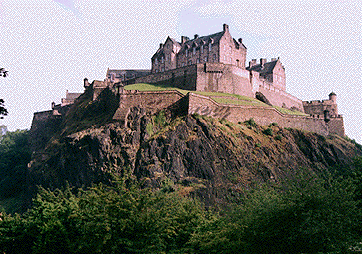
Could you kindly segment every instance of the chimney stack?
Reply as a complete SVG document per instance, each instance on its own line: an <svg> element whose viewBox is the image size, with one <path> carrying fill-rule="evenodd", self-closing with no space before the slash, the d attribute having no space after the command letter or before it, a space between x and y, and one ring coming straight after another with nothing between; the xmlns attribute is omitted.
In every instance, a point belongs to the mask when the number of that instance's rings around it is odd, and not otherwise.
<svg viewBox="0 0 362 254"><path fill-rule="evenodd" d="M194 39L196 39L200 36L197 34L196 34L194 35Z"/></svg>
<svg viewBox="0 0 362 254"><path fill-rule="evenodd" d="M162 45L164 44L160 43L160 49L164 46Z"/></svg>
<svg viewBox="0 0 362 254"><path fill-rule="evenodd" d="M242 44L242 38L239 38L238 40L239 44Z"/></svg>
<svg viewBox="0 0 362 254"><path fill-rule="evenodd" d="M186 42L190 39L189 38L185 36L181 36L181 44L187 43Z"/></svg>
<svg viewBox="0 0 362 254"><path fill-rule="evenodd" d="M263 66L264 66L264 65L267 61L267 59L265 58L260 58L260 65Z"/></svg>
<svg viewBox="0 0 362 254"><path fill-rule="evenodd" d="M256 59L251 59L253 60L249 62L249 68L250 68L256 65Z"/></svg>
<svg viewBox="0 0 362 254"><path fill-rule="evenodd" d="M229 26L227 24L223 24L223 30L224 32L229 31Z"/></svg>

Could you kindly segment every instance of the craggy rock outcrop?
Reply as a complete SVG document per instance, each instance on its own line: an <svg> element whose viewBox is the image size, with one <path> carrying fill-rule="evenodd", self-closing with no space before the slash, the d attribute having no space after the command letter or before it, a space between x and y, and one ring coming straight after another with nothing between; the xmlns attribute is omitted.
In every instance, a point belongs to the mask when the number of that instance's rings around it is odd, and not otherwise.
<svg viewBox="0 0 362 254"><path fill-rule="evenodd" d="M45 149L35 156L30 164L28 177L31 194L37 184L53 188L63 186L66 182L75 187L89 186L96 182L110 183L114 176L129 174L139 179L144 187L165 188L180 188L185 194L196 195L207 204L221 204L231 197L236 196L255 182L270 180L277 180L287 177L302 168L319 171L336 165L349 163L355 156L362 155L362 150L352 143L338 136L325 137L315 134L292 129L284 129L277 126L263 127L255 125L252 121L246 124L233 124L226 121L197 116L184 116L168 120L167 111L154 116L149 115L144 109L136 107L130 110L125 122L107 124L100 127L93 127L50 141Z"/></svg>

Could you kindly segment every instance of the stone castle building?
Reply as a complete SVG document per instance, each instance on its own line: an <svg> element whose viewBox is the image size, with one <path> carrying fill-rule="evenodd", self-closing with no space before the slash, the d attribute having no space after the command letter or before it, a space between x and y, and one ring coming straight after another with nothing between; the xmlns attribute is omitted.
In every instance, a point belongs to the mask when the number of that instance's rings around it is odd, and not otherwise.
<svg viewBox="0 0 362 254"><path fill-rule="evenodd" d="M241 39L234 39L229 32L229 26L224 23L222 32L204 36L194 35L193 40L183 35L180 42L168 37L160 46L151 58L151 70L128 70L108 69L104 80L90 83L84 78L84 88L92 90L94 101L104 89L110 89L119 96L120 104L118 109L113 118L117 120L125 119L131 108L137 106L143 107L153 112L180 104L179 101L187 101L183 108L189 114L195 113L227 119L234 122L244 121L253 118L258 124L267 125L275 121L282 127L298 128L319 133L323 135L334 134L344 136L343 117L337 113L336 93L331 93L328 100L303 102L286 91L286 80L285 69L279 58L273 58L269 61L262 57L258 62L255 58L246 67L246 59L247 49ZM225 105L216 102L209 97L194 93L192 91L233 94L255 98L269 105L263 108L258 107L235 105ZM124 86L136 83L146 83L178 88L190 91L186 96L176 91L150 91L144 92L123 90ZM61 106L70 105L79 94L72 94L68 93ZM302 113L298 115L284 114L277 110L277 106ZM57 112L61 111L57 106Z"/></svg>

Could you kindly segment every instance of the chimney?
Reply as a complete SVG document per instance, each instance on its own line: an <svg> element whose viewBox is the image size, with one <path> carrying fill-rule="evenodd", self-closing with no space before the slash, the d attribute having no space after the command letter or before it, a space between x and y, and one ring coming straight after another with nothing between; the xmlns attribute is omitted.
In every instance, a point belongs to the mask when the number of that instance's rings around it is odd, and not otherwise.
<svg viewBox="0 0 362 254"><path fill-rule="evenodd" d="M227 24L223 24L223 30L224 32L229 31L229 26Z"/></svg>
<svg viewBox="0 0 362 254"><path fill-rule="evenodd" d="M267 61L267 59L265 58L260 58L260 65L263 66L264 66L264 65Z"/></svg>
<svg viewBox="0 0 362 254"><path fill-rule="evenodd" d="M200 36L197 34L196 34L194 35L194 39L196 39Z"/></svg>
<svg viewBox="0 0 362 254"><path fill-rule="evenodd" d="M239 38L238 40L239 44L242 44L242 38Z"/></svg>
<svg viewBox="0 0 362 254"><path fill-rule="evenodd" d="M256 65L256 59L251 59L253 60L249 62L249 68L250 68Z"/></svg>
<svg viewBox="0 0 362 254"><path fill-rule="evenodd" d="M84 86L85 88L89 86L89 82L87 78L84 78Z"/></svg>
<svg viewBox="0 0 362 254"><path fill-rule="evenodd" d="M160 43L160 49L164 46L162 45L164 44Z"/></svg>
<svg viewBox="0 0 362 254"><path fill-rule="evenodd" d="M181 44L187 43L186 42L190 39L189 38L185 36L181 36Z"/></svg>

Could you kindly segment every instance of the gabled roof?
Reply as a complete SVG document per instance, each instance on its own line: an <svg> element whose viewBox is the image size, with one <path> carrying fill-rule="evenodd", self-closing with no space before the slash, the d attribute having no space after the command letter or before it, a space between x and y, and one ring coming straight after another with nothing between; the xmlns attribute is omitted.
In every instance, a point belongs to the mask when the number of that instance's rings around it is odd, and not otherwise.
<svg viewBox="0 0 362 254"><path fill-rule="evenodd" d="M150 58L153 59L156 57L162 56L163 55L164 57L164 47L159 47L155 54ZM167 40L173 41L172 42L172 43L178 45L180 48L181 46L179 42L178 42L174 39L168 36L165 42L166 45ZM175 51L174 53L176 53Z"/></svg>
<svg viewBox="0 0 362 254"><path fill-rule="evenodd" d="M265 75L273 73L273 71L278 60L273 61L269 62L268 62L263 65L259 64L255 65L251 67L248 67L245 69L249 70L256 71L260 73L260 75Z"/></svg>
<svg viewBox="0 0 362 254"><path fill-rule="evenodd" d="M194 46L192 45L202 45L205 43L210 43L208 42L216 43L220 40L224 33L224 31L205 36L199 37L195 39L192 39L187 41L183 44L181 44L182 49L180 50L184 50L186 48L190 48Z"/></svg>

